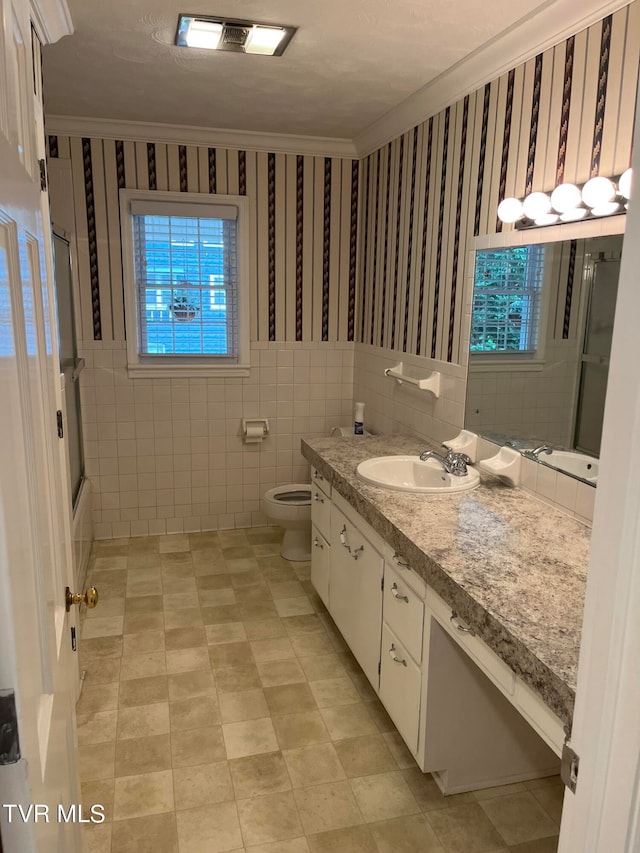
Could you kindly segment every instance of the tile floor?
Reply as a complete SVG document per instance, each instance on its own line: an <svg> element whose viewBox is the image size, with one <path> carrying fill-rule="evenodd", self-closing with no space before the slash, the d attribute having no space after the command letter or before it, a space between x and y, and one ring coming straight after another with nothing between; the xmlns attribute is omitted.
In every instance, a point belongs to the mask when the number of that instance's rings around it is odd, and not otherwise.
<svg viewBox="0 0 640 853"><path fill-rule="evenodd" d="M563 790L557 778L443 798L432 779L420 772L310 585L308 564L293 564L279 558L279 529L256 529L97 542L89 575L100 591L100 604L82 622L80 653L86 678L77 711L83 803L106 805L107 823L86 827L86 853L363 853L555 853Z"/></svg>

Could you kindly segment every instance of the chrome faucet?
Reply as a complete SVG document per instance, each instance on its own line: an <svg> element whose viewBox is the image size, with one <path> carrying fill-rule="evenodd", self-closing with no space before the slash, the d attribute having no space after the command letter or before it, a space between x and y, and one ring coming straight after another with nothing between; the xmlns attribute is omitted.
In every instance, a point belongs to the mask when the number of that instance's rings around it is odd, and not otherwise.
<svg viewBox="0 0 640 853"><path fill-rule="evenodd" d="M539 461L539 457L541 453L549 454L553 453L553 448L548 445L544 444L532 450L524 451L523 455L536 461Z"/></svg>
<svg viewBox="0 0 640 853"><path fill-rule="evenodd" d="M446 456L434 451L430 450L422 452L419 457L421 461L426 461L431 458L436 459L442 464L444 471L454 476L467 476L467 465L471 463L471 459L466 454L453 452L451 449L443 445L447 451Z"/></svg>

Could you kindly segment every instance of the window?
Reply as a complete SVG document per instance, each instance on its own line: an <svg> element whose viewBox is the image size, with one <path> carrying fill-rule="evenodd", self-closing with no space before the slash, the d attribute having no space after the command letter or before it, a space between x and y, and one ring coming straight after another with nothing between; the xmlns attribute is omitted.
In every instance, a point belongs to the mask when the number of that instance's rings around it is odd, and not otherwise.
<svg viewBox="0 0 640 853"><path fill-rule="evenodd" d="M230 196L128 191L121 191L121 203L129 375L228 375L248 372L247 265L244 250L246 239L246 199Z"/></svg>
<svg viewBox="0 0 640 853"><path fill-rule="evenodd" d="M477 252L476 259L472 315L470 349L472 353L522 353L535 354L538 344L541 294L544 271L544 246L531 245L522 247L490 249Z"/></svg>

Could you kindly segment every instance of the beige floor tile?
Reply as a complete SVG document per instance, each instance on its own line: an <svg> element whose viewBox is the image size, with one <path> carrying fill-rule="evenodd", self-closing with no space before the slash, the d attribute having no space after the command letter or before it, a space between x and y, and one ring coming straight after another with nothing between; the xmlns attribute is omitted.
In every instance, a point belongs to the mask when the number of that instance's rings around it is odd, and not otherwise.
<svg viewBox="0 0 640 853"><path fill-rule="evenodd" d="M198 728L203 728L219 724L221 720L218 701L215 695L203 696L180 700L169 703L170 726L172 732L178 732Z"/></svg>
<svg viewBox="0 0 640 853"><path fill-rule="evenodd" d="M223 737L220 726L212 726L200 729L191 729L171 734L171 743L172 765L175 768L197 766L195 765L215 763L226 759Z"/></svg>
<svg viewBox="0 0 640 853"><path fill-rule="evenodd" d="M173 612L177 610L194 608L199 606L198 596L194 586L194 591L190 592L178 592L167 594L163 594L163 608L164 612Z"/></svg>
<svg viewBox="0 0 640 853"><path fill-rule="evenodd" d="M191 628L198 627L203 625L203 617L199 607L190 607L171 611L164 611L164 624L165 630L184 628Z"/></svg>
<svg viewBox="0 0 640 853"><path fill-rule="evenodd" d="M165 635L163 630L159 631L147 631L140 633L125 634L124 638L123 655L127 656L165 650Z"/></svg>
<svg viewBox="0 0 640 853"><path fill-rule="evenodd" d="M397 732L391 732L382 734L398 765L401 769L418 767L416 762L401 737Z"/></svg>
<svg viewBox="0 0 640 853"><path fill-rule="evenodd" d="M167 673L172 674L176 673L210 669L209 654L207 645L196 648L168 650L166 654Z"/></svg>
<svg viewBox="0 0 640 853"><path fill-rule="evenodd" d="M78 742L80 746L110 742L115 741L118 712L115 710L108 710L85 715L77 714L77 728Z"/></svg>
<svg viewBox="0 0 640 853"><path fill-rule="evenodd" d="M240 573L229 574L231 586L237 590L243 587L265 584L262 573L260 570Z"/></svg>
<svg viewBox="0 0 640 853"><path fill-rule="evenodd" d="M223 605L217 606L202 607L200 611L205 625L218 625L228 623L235 623L242 620L240 609L238 605Z"/></svg>
<svg viewBox="0 0 640 853"><path fill-rule="evenodd" d="M235 595L238 604L257 602L272 601L270 589L266 583L261 582L253 584L246 584L235 589ZM238 577L242 575L235 575L234 577Z"/></svg>
<svg viewBox="0 0 640 853"><path fill-rule="evenodd" d="M163 607L165 604L167 596L174 595L188 595L192 598L197 595L197 588L194 576L171 576L170 569L162 571L163 593ZM183 572L189 567L182 565L179 570ZM190 607L196 605L186 605Z"/></svg>
<svg viewBox="0 0 640 853"><path fill-rule="evenodd" d="M163 770L171 770L170 737L167 733L158 735L141 737L118 741L116 747L115 776L121 776L138 775Z"/></svg>
<svg viewBox="0 0 640 853"><path fill-rule="evenodd" d="M362 701L366 702L379 701L377 696L370 682L364 673L350 673L349 676L357 690Z"/></svg>
<svg viewBox="0 0 640 853"><path fill-rule="evenodd" d="M206 696L215 696L215 684L212 672L199 671L175 674L168 677L168 681L169 697L170 701L176 701Z"/></svg>
<svg viewBox="0 0 640 853"><path fill-rule="evenodd" d="M378 774L397 770L398 766L382 736L378 734L346 739L337 741L335 745L336 751L348 778L354 778L374 774Z"/></svg>
<svg viewBox="0 0 640 853"><path fill-rule="evenodd" d="M266 661L256 663L263 687L270 687L307 681L305 675L297 660L293 659L292 660Z"/></svg>
<svg viewBox="0 0 640 853"><path fill-rule="evenodd" d="M307 840L303 835L297 838L276 842L251 846L246 848L247 853L309 853L309 848Z"/></svg>
<svg viewBox="0 0 640 853"><path fill-rule="evenodd" d="M497 850L504 847L504 841L478 803L468 803L448 808L426 812L426 818L447 853L485 853Z"/></svg>
<svg viewBox="0 0 640 853"><path fill-rule="evenodd" d="M332 654L334 650L332 643L326 633L318 633L303 635L292 638L291 642L296 655L301 658L316 656L323 656Z"/></svg>
<svg viewBox="0 0 640 853"><path fill-rule="evenodd" d="M251 621L245 624L246 635L248 639L254 641L279 638L287 636L283 622L278 618L271 618L271 619Z"/></svg>
<svg viewBox="0 0 640 853"><path fill-rule="evenodd" d="M82 629L81 636L84 639L108 636L117 636L123 633L124 615L110 616L104 616L85 619Z"/></svg>
<svg viewBox="0 0 640 853"><path fill-rule="evenodd" d="M125 708L121 708L118 715L117 740L122 740L169 733L169 712L167 702Z"/></svg>
<svg viewBox="0 0 640 853"><path fill-rule="evenodd" d="M205 627L206 641L209 645L213 645L242 642L247 640L247 635L245 631L245 625L241 622L230 622L218 624L208 625Z"/></svg>
<svg viewBox="0 0 640 853"><path fill-rule="evenodd" d="M212 589L206 590L200 589L198 595L199 602L202 607L233 605L237 604L236 595L233 588L221 588L219 589Z"/></svg>
<svg viewBox="0 0 640 853"><path fill-rule="evenodd" d="M227 761L222 761L209 764L174 769L173 775L176 806L177 810L193 808L221 802L234 800L234 791Z"/></svg>
<svg viewBox="0 0 640 853"><path fill-rule="evenodd" d="M328 679L309 682L309 686L313 694L319 708L330 707L360 703L360 697L351 680L347 677L339 677L341 678Z"/></svg>
<svg viewBox="0 0 640 853"><path fill-rule="evenodd" d="M244 841L247 846L279 841L300 836L303 832L293 796L291 792L269 794L238 801L238 810Z"/></svg>
<svg viewBox="0 0 640 853"><path fill-rule="evenodd" d="M190 548L191 552L203 550L204 549L213 547L218 548L219 546L219 540L217 531L208 531L204 532L192 533L189 536Z"/></svg>
<svg viewBox="0 0 640 853"><path fill-rule="evenodd" d="M177 818L179 845L180 853L220 853L242 848L243 841L238 818L238 811L235 802L225 802L177 812Z"/></svg>
<svg viewBox="0 0 640 853"><path fill-rule="evenodd" d="M99 571L124 570L128 568L128 559L126 555L111 556L100 556L96 557L93 568L94 571Z"/></svg>
<svg viewBox="0 0 640 853"><path fill-rule="evenodd" d="M321 743L291 750L283 750L283 756L286 763L293 788L298 788L313 785L345 780L346 776L333 744L329 743Z"/></svg>
<svg viewBox="0 0 640 853"><path fill-rule="evenodd" d="M115 783L114 816L115 821L174 811L174 805L172 771L167 770L153 773L116 778Z"/></svg>
<svg viewBox="0 0 640 853"><path fill-rule="evenodd" d="M292 639L311 634L319 634L326 635L326 630L324 624L316 614L309 614L311 615L293 616L283 619L283 623L288 634Z"/></svg>
<svg viewBox="0 0 640 853"><path fill-rule="evenodd" d="M274 715L284 715L317 709L317 705L309 686L307 683L297 683L266 688L264 692L270 713Z"/></svg>
<svg viewBox="0 0 640 853"><path fill-rule="evenodd" d="M379 853L368 827L361 825L330 831L308 836L309 850L313 853L336 853L344 851L350 853ZM411 853L418 853L418 849Z"/></svg>
<svg viewBox="0 0 640 853"><path fill-rule="evenodd" d="M277 618L279 615L273 602L272 601L244 602L239 605L239 609L242 621L248 622L251 621L262 621Z"/></svg>
<svg viewBox="0 0 640 853"><path fill-rule="evenodd" d="M135 654L123 657L120 674L121 681L166 674L166 660L164 651L157 651L144 654Z"/></svg>
<svg viewBox="0 0 640 853"><path fill-rule="evenodd" d="M289 581L282 583L270 583L269 585L272 596L274 600L281 599L291 599L304 597L304 592L302 587L298 581ZM301 615L299 614L290 614L293 615Z"/></svg>
<svg viewBox="0 0 640 853"><path fill-rule="evenodd" d="M240 692L255 689L260 689L262 685L256 666L253 664L242 666L238 665L222 669L216 669L216 683L219 694L225 693Z"/></svg>
<svg viewBox="0 0 640 853"><path fill-rule="evenodd" d="M254 660L250 644L247 642L238 642L234 643L229 643L210 645L208 651L211 667L215 670L238 666L243 666L253 664Z"/></svg>
<svg viewBox="0 0 640 853"><path fill-rule="evenodd" d="M278 751L278 744L271 719L267 717L262 719L249 720L225 724L222 727L227 758L232 759L262 753Z"/></svg>
<svg viewBox="0 0 640 853"><path fill-rule="evenodd" d="M274 728L281 749L289 749L301 747L316 743L329 742L330 736L319 711L306 711L300 713L278 716L272 718Z"/></svg>
<svg viewBox="0 0 640 853"><path fill-rule="evenodd" d="M153 612L142 612L126 613L124 621L124 635L138 635L145 632L156 631L163 631L165 626L163 612L151 611Z"/></svg>
<svg viewBox="0 0 640 853"><path fill-rule="evenodd" d="M125 681L120 684L119 697L119 704L120 708L152 704L158 702L166 702L168 699L168 682L166 676L162 675Z"/></svg>
<svg viewBox="0 0 640 853"><path fill-rule="evenodd" d="M268 542L275 542L280 543L283 537L284 532L282 528L278 526L271 525L271 526L258 527L246 529L245 534L248 541L253 545Z"/></svg>
<svg viewBox="0 0 640 853"><path fill-rule="evenodd" d="M103 824L87 824L82 827L82 836L84 853L111 853L112 848L111 844L113 823L105 823Z"/></svg>
<svg viewBox="0 0 640 853"><path fill-rule="evenodd" d="M245 543L238 545L222 545L222 553L225 560L236 559L251 558L254 556L253 551L250 545Z"/></svg>
<svg viewBox="0 0 640 853"><path fill-rule="evenodd" d="M234 786L236 800L245 799L265 794L283 792L291 789L290 778L282 754L278 752L270 752L256 755L247 756L229 761L229 766Z"/></svg>
<svg viewBox="0 0 640 853"><path fill-rule="evenodd" d="M125 600L125 615L132 615L136 613L141 613L162 612L163 607L162 594L145 596L133 598L129 598Z"/></svg>
<svg viewBox="0 0 640 853"><path fill-rule="evenodd" d="M167 589L166 582L168 581L193 580L193 564L190 554L180 555L184 559L177 560L173 559L178 555L161 555L161 562L162 576L164 593L176 591L175 588L171 589Z"/></svg>
<svg viewBox="0 0 640 853"><path fill-rule="evenodd" d="M115 658L119 658L122 656L123 642L122 637L104 637L102 638L93 638L84 640L79 643L79 650L83 663L90 660L101 660Z"/></svg>
<svg viewBox="0 0 640 853"><path fill-rule="evenodd" d="M363 819L348 782L335 782L295 790L294 794L304 829L307 835L362 824Z"/></svg>
<svg viewBox="0 0 640 853"><path fill-rule="evenodd" d="M118 695L120 686L118 682L110 682L105 684L93 683L86 681L83 685L80 699L76 707L77 713L81 715L90 714L99 711L112 710L118 708Z"/></svg>
<svg viewBox="0 0 640 853"><path fill-rule="evenodd" d="M113 826L113 837L111 853L145 853L149 851L155 853L178 853L178 845L176 821L175 813L170 813L154 815L116 822Z"/></svg>
<svg viewBox="0 0 640 853"><path fill-rule="evenodd" d="M104 810L105 821L113 821L115 780L112 778L110 779L89 781L81 783L81 803L83 812L89 816L92 805L101 805Z"/></svg>
<svg viewBox="0 0 640 853"><path fill-rule="evenodd" d="M135 577L147 571L157 571L155 570L141 570L138 572L130 572L126 588L126 598L142 596L157 595L162 595L162 581L159 568L156 576Z"/></svg>
<svg viewBox="0 0 640 853"><path fill-rule="evenodd" d="M524 783L512 783L514 784L509 784L480 789L473 792L475 800L480 801L517 793L521 793L527 790Z"/></svg>
<svg viewBox="0 0 640 853"><path fill-rule="evenodd" d="M446 853L444 849L430 826L422 815L412 815L370 824L369 828L375 842L378 853L422 853Z"/></svg>
<svg viewBox="0 0 640 853"><path fill-rule="evenodd" d="M188 534L170 534L165 536L160 536L158 544L160 554L165 554L185 551L189 551L189 539Z"/></svg>
<svg viewBox="0 0 640 853"><path fill-rule="evenodd" d="M553 787L537 789L532 791L534 797L556 824L560 824L562 812L564 795L564 785L558 785L557 787Z"/></svg>
<svg viewBox="0 0 640 853"><path fill-rule="evenodd" d="M80 778L82 782L96 781L113 778L115 774L115 741L105 743L87 744L78 748Z"/></svg>
<svg viewBox="0 0 640 853"><path fill-rule="evenodd" d="M167 650L172 650L194 648L206 645L207 642L204 627L198 626L197 627L172 629L165 632L165 645Z"/></svg>
<svg viewBox="0 0 640 853"><path fill-rule="evenodd" d="M225 562L221 555L221 552L211 549L205 549L201 551L192 553L193 563L193 573L196 578L220 575L227 575L229 571Z"/></svg>
<svg viewBox="0 0 640 853"><path fill-rule="evenodd" d="M339 657L335 654L321 655L307 657L300 657L300 663L309 681L314 681L340 677L347 677L348 673Z"/></svg>
<svg viewBox="0 0 640 853"><path fill-rule="evenodd" d="M555 836L527 842L520 844L514 845L509 848L509 853L557 853L559 839L558 836Z"/></svg>
<svg viewBox="0 0 640 853"><path fill-rule="evenodd" d="M280 618L310 614L314 612L312 604L305 595L292 598L282 598L275 600L275 606Z"/></svg>
<svg viewBox="0 0 640 853"><path fill-rule="evenodd" d="M251 571L257 571L259 567L256 557L247 557L245 558L237 558L225 559L225 564L226 570L230 573L239 573Z"/></svg>
<svg viewBox="0 0 640 853"><path fill-rule="evenodd" d="M141 569L155 568L161 565L161 558L159 553L150 553L130 554L127 561L128 565L127 568L134 571Z"/></svg>
<svg viewBox="0 0 640 853"><path fill-rule="evenodd" d="M250 643L254 658L257 662L274 661L294 658L295 656L291 641L286 637L279 637L281 638L268 639L253 641Z"/></svg>
<svg viewBox="0 0 640 853"><path fill-rule="evenodd" d="M269 717L269 710L262 688L234 693L219 694L221 720L225 723L229 723Z"/></svg>
<svg viewBox="0 0 640 853"><path fill-rule="evenodd" d="M508 845L513 845L557 834L557 825L540 805L530 792L527 792L483 801L479 804Z"/></svg>
<svg viewBox="0 0 640 853"><path fill-rule="evenodd" d="M371 822L390 819L419 812L419 807L409 788L404 780L400 771L393 771L385 773L372 775L351 779L350 785L366 822Z"/></svg>
<svg viewBox="0 0 640 853"><path fill-rule="evenodd" d="M367 708L364 704L353 704L320 709L321 714L333 741L338 740L377 733L377 728L373 719L369 714Z"/></svg>
<svg viewBox="0 0 640 853"><path fill-rule="evenodd" d="M199 590L227 589L232 587L232 577L236 577L226 574L219 575L206 575L196 577L196 585Z"/></svg>
<svg viewBox="0 0 640 853"><path fill-rule="evenodd" d="M105 684L119 681L121 662L120 658L115 659L107 658L96 658L88 661L83 659L82 666L85 671L85 686L89 684Z"/></svg>
<svg viewBox="0 0 640 853"><path fill-rule="evenodd" d="M424 774L414 762L414 766L402 770L402 774L420 808L424 812L450 807L463 804L476 802L476 797L481 792L466 793L444 796L430 774Z"/></svg>

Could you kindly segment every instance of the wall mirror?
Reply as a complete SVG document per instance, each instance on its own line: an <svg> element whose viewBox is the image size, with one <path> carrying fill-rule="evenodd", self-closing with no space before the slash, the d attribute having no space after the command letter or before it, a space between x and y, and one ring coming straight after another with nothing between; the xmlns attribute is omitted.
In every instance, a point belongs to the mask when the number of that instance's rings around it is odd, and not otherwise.
<svg viewBox="0 0 640 853"><path fill-rule="evenodd" d="M529 456L534 453L538 461L596 486L603 417L623 236L619 234L562 240L537 232L533 239L552 238L545 242L476 250L465 423L466 428L500 445L509 445Z"/></svg>

